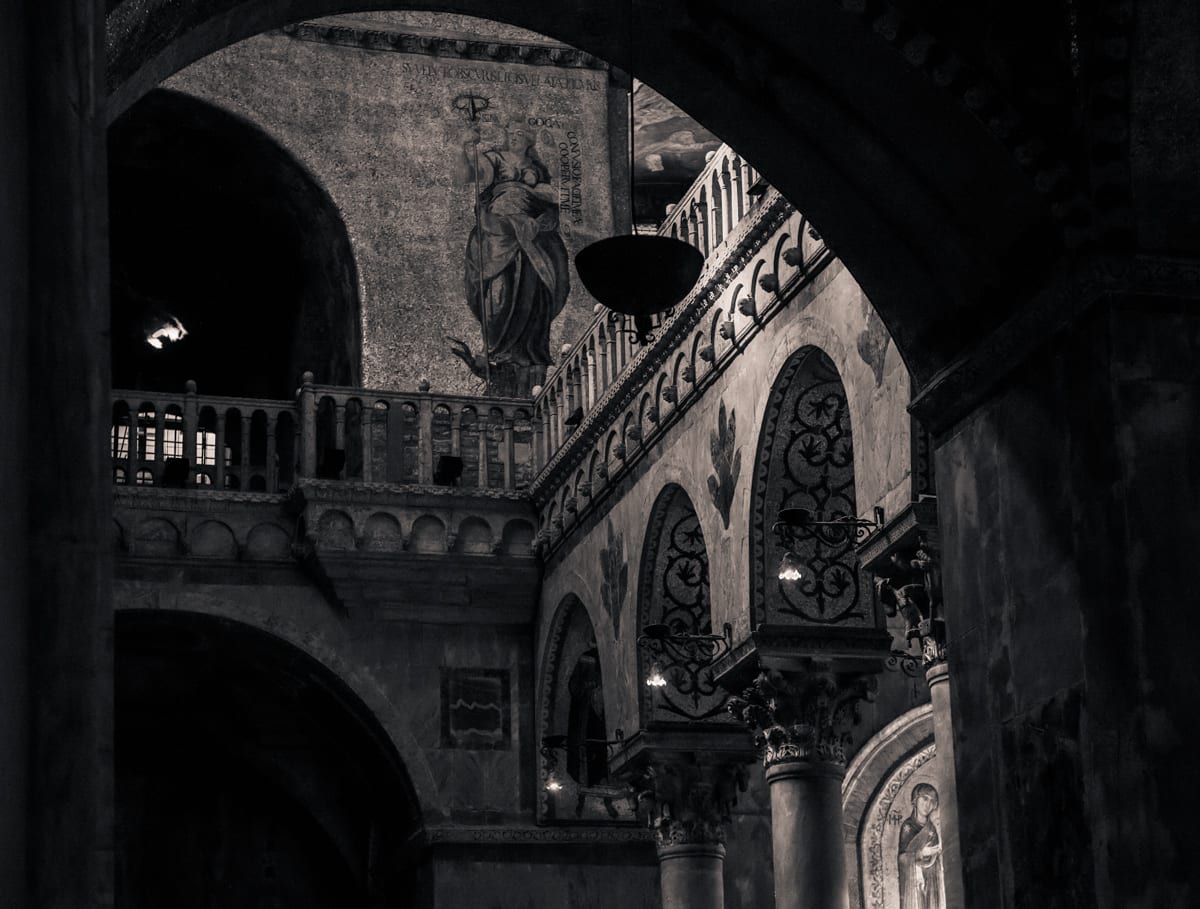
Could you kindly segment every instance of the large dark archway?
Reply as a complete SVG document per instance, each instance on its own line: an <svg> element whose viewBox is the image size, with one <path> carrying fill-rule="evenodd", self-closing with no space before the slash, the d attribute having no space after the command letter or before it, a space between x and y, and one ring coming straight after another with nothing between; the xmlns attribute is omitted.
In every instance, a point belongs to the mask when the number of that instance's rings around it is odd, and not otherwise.
<svg viewBox="0 0 1200 909"><path fill-rule="evenodd" d="M878 4L823 2L782 4L761 0L730 6L698 0L654 0L632 4L582 0L535 0L498 7L489 0L337 3L330 0L218 0L185 6L161 0L115 4L108 17L108 73L113 111L119 111L174 71L234 41L300 19L353 10L419 7L500 19L546 34L623 66L631 58L630 35L634 35L633 70L644 80L738 150L763 176L810 217L868 293L920 385L1015 312L1044 278L1064 248L1065 223L1083 232L1089 216L1077 190L1081 138L1062 126L1064 105L1074 97L1066 51L1072 38L1062 23L1051 21L1033 78L1018 70L988 73L989 45L973 32L996 25L969 14L942 18L957 47L944 44L921 24L929 5L913 2L907 14ZM1036 13L1025 4L1013 16L1027 32Z"/></svg>
<svg viewBox="0 0 1200 909"><path fill-rule="evenodd" d="M409 846L422 827L417 800L400 759L377 721L337 678L311 658L265 632L231 621L198 614L129 610L116 614L115 750L117 819L117 906L132 908L285 905L297 909L337 909L373 905L417 906L418 857Z"/></svg>
<svg viewBox="0 0 1200 909"><path fill-rule="evenodd" d="M113 380L116 387L178 392L193 378L203 393L281 398L290 397L303 370L313 370L318 381L356 386L360 379L360 338L358 282L350 241L340 214L329 196L288 152L251 124L189 95L158 89L145 96L110 127L109 136ZM155 348L146 336L175 318L188 332L179 341L160 340Z"/></svg>

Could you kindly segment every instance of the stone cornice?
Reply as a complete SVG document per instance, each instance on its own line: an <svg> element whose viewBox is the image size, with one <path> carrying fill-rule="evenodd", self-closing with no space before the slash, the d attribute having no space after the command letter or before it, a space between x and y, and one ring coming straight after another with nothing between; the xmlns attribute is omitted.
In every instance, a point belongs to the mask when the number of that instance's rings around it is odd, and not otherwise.
<svg viewBox="0 0 1200 909"><path fill-rule="evenodd" d="M1012 372L1019 367L1032 352L1076 320L1096 302L1113 295L1133 294L1200 300L1200 262L1156 256L1109 256L1095 255L1062 265L1046 288L966 354L936 374L914 399L909 409L935 436L946 433L978 406Z"/></svg>
<svg viewBox="0 0 1200 909"><path fill-rule="evenodd" d="M300 478L293 489L296 495L302 495L309 501L326 504L381 506L386 505L398 506L419 504L423 497L434 499L458 499L465 503L486 499L500 503L525 504L529 503L529 496L525 491L496 488L462 487L431 485L404 485L388 483L366 483L359 481L328 481ZM444 503L453 506L457 503Z"/></svg>
<svg viewBox="0 0 1200 909"><path fill-rule="evenodd" d="M283 27L279 32L296 39L376 51L426 55L440 58L578 69L601 70L609 69L606 62L586 52L561 44L527 44L458 36L444 36L366 28L355 25L336 24L326 21L306 21Z"/></svg>
<svg viewBox="0 0 1200 909"><path fill-rule="evenodd" d="M426 827L425 839L430 845L455 844L499 845L551 844L593 846L649 843L653 841L653 831L627 823L619 825L573 826L467 826L451 825Z"/></svg>
<svg viewBox="0 0 1200 909"><path fill-rule="evenodd" d="M113 485L114 507L201 513L209 513L227 510L233 507L248 505L255 506L272 505L283 506L287 498L285 494L228 490L215 490L210 487L180 488L127 485Z"/></svg>

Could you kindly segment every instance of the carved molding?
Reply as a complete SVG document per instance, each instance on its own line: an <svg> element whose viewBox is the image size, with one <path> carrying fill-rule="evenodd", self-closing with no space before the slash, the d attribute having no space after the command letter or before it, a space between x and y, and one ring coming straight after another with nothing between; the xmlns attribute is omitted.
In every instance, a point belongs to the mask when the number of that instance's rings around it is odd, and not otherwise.
<svg viewBox="0 0 1200 909"><path fill-rule="evenodd" d="M544 827L507 825L502 827L445 825L425 828L426 841L431 844L463 844L518 845L537 843L580 845L621 845L633 843L645 843L653 840L653 833L646 829L629 826L585 826L568 827L564 826Z"/></svg>
<svg viewBox="0 0 1200 909"><path fill-rule="evenodd" d="M820 761L844 765L852 742L851 731L860 719L860 706L863 701L873 701L878 688L878 677L873 673L842 673L815 668L810 671L797 673L761 672L739 697L731 697L728 704L730 713L749 727L755 736L755 745L761 756L764 767L794 761Z"/></svg>
<svg viewBox="0 0 1200 909"><path fill-rule="evenodd" d="M425 55L443 58L603 71L609 69L606 62L588 53L566 45L550 44L526 44L489 39L417 34L322 22L306 21L282 27L279 32L296 39L378 51Z"/></svg>

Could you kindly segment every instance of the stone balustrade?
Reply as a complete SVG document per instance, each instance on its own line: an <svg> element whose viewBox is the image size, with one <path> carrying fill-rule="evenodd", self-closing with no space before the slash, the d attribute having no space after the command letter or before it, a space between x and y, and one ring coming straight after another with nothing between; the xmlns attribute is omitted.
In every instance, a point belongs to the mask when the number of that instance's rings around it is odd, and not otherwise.
<svg viewBox="0 0 1200 909"><path fill-rule="evenodd" d="M632 320L614 314L598 305L596 317L575 344L565 346L559 367L550 372L533 405L534 457L538 470L544 468L611 387L617 385L641 351L634 339ZM764 198L768 189L753 170L726 144L715 152L682 200L668 209L668 216L658 231L659 235L675 237L695 245L706 257L705 275L727 261L727 252L739 248L748 231L742 228Z"/></svg>
<svg viewBox="0 0 1200 909"><path fill-rule="evenodd" d="M433 394L427 389L409 393L342 388L314 384L308 373L293 402L199 395L193 381L182 394L115 390L110 441L114 484L203 487L273 493L288 490L300 476L335 481L426 486L449 485L452 478L437 474L442 457L460 459L462 471L453 484L465 488L519 490L529 487L533 472L531 404L526 400Z"/></svg>

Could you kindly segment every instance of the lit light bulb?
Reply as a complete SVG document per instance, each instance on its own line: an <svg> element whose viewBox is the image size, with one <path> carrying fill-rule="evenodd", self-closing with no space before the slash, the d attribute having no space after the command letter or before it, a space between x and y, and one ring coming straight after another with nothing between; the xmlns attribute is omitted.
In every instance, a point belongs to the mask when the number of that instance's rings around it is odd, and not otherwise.
<svg viewBox="0 0 1200 909"><path fill-rule="evenodd" d="M559 780L556 772L552 771L548 776L545 783L545 789L549 792L558 792L563 789L563 785Z"/></svg>
<svg viewBox="0 0 1200 909"><path fill-rule="evenodd" d="M779 565L778 577L780 581L788 581L792 582L800 580L803 576L803 572L804 566L801 560L792 551L786 551Z"/></svg>
<svg viewBox="0 0 1200 909"><path fill-rule="evenodd" d="M177 317L171 317L154 330L146 335L146 343L153 348L160 350L164 348L164 342L173 343L181 340L189 334Z"/></svg>
<svg viewBox="0 0 1200 909"><path fill-rule="evenodd" d="M664 687L668 684L659 664L655 662L651 664L646 683L647 687L657 688Z"/></svg>

